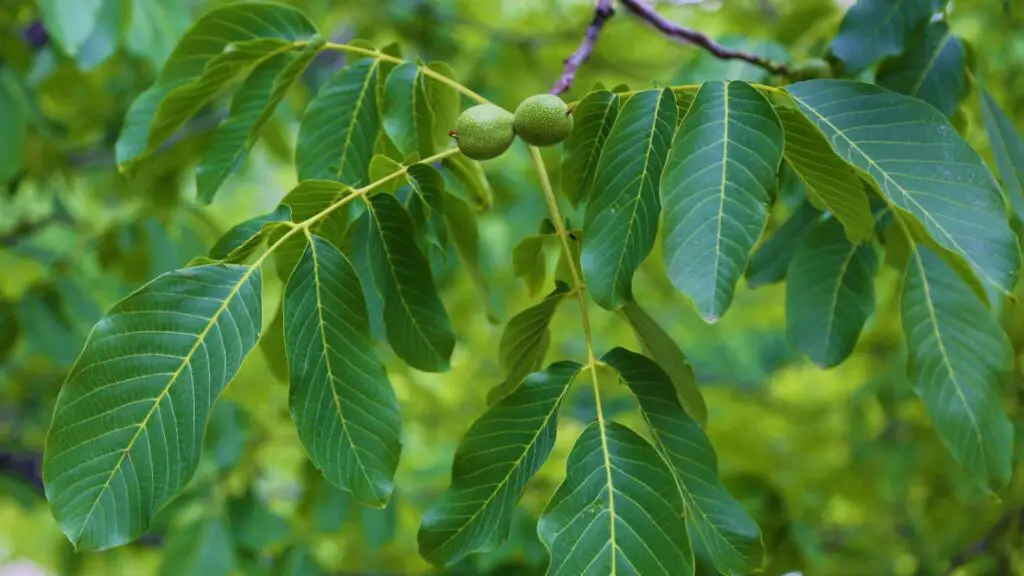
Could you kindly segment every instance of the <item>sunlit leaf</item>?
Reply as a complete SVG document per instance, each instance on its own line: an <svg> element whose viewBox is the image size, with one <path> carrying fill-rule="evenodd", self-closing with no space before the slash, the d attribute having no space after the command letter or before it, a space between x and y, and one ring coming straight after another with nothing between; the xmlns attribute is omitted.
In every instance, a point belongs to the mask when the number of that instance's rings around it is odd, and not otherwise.
<svg viewBox="0 0 1024 576"><path fill-rule="evenodd" d="M432 131L430 107L428 103L425 82L420 66L413 62L404 62L393 69L387 77L381 114L383 129L405 157L418 152L421 157L427 157L434 152L434 135Z"/></svg>
<svg viewBox="0 0 1024 576"><path fill-rule="evenodd" d="M291 208L287 205L281 204L273 211L240 223L229 230L216 242L209 252L209 258L216 260L225 260L236 263L243 261L256 251L277 224L291 220Z"/></svg>
<svg viewBox="0 0 1024 576"><path fill-rule="evenodd" d="M1007 116L987 90L981 90L981 110L990 144L1002 182L1011 204L1019 217L1024 217L1024 141L1016 130L1013 121Z"/></svg>
<svg viewBox="0 0 1024 576"><path fill-rule="evenodd" d="M555 443L558 411L571 383L581 367L574 362L560 361L528 376L511 392L476 420L462 439L454 457L451 486L424 514L419 534L420 555L438 565L451 565L470 553L495 549L508 538L513 511L529 480L545 462Z"/></svg>
<svg viewBox="0 0 1024 576"><path fill-rule="evenodd" d="M952 117L968 90L965 51L960 38L952 33L946 21L937 21L929 24L910 44L906 53L898 57L886 60L880 67L875 79L879 85L901 93L919 98L933 105L947 117Z"/></svg>
<svg viewBox="0 0 1024 576"><path fill-rule="evenodd" d="M54 514L69 539L80 549L105 549L128 542L146 530L156 512L182 490L195 472L210 406L231 379L260 336L262 315L261 270L239 265L208 265L170 272L153 280L114 306L95 326L58 399L43 459L46 493Z"/></svg>
<svg viewBox="0 0 1024 576"><path fill-rule="evenodd" d="M912 251L901 294L901 317L909 354L909 374L916 391L921 396L940 438L976 483L983 488L994 491L1006 486L1010 478L1013 446L1013 428L1002 406L1002 388L1013 367L1013 354L1005 333L963 279L944 261L928 249L919 246Z"/></svg>
<svg viewBox="0 0 1024 576"><path fill-rule="evenodd" d="M831 45L831 52L843 62L848 73L854 76L886 56L901 54L919 28L928 22L944 0L858 0L845 15L839 31Z"/></svg>
<svg viewBox="0 0 1024 576"><path fill-rule="evenodd" d="M606 354L602 360L615 368L639 402L645 421L653 437L655 446L668 463L686 507L686 525L692 537L701 541L703 546L696 549L705 551L720 574L741 575L760 570L764 554L760 531L756 523L719 481L716 453L699 424L684 411L678 400L671 380L658 364L648 358L621 348L616 348Z"/></svg>
<svg viewBox="0 0 1024 576"><path fill-rule="evenodd" d="M573 129L563 146L562 169L562 191L575 207L580 201L587 201L595 178L599 157L617 116L619 108L619 98L608 91L601 90L587 94L573 109Z"/></svg>
<svg viewBox="0 0 1024 576"><path fill-rule="evenodd" d="M661 201L658 188L675 125L677 109L671 90L648 90L635 94L623 105L607 139L596 169L593 187L586 211L584 229L586 235L581 254L581 263L590 294L598 304L607 309L616 309L632 299L632 282L634 273L653 248L661 210Z"/></svg>
<svg viewBox="0 0 1024 576"><path fill-rule="evenodd" d="M669 276L675 286L693 300L702 316L710 322L720 319L731 304L736 286L746 267L750 253L764 229L771 195L782 158L784 132L769 102L755 89L743 82L708 82L701 87L691 108L676 134L661 183L665 207L664 256Z"/></svg>
<svg viewBox="0 0 1024 576"><path fill-rule="evenodd" d="M808 201L804 201L797 209L783 224L754 251L750 258L745 274L748 286L754 288L778 282L784 279L791 260L809 232L814 228L821 218L821 212Z"/></svg>
<svg viewBox="0 0 1024 576"><path fill-rule="evenodd" d="M994 178L979 156L936 109L918 100L871 85L843 80L813 80L790 85L787 89L802 111L826 136L839 155L868 174L892 205L912 214L936 243L960 257L983 282L1007 293L1016 281L1022 258L1017 240L1010 228L1002 195Z"/></svg>
<svg viewBox="0 0 1024 576"><path fill-rule="evenodd" d="M872 244L853 244L845 236L842 225L834 218L822 222L808 236L793 258L787 275L786 310L787 336L794 347L820 366L831 367L838 365L852 352L867 320L874 310L874 284L879 266L878 253Z"/></svg>
<svg viewBox="0 0 1024 576"><path fill-rule="evenodd" d="M446 310L437 292L429 266L415 242L412 220L396 198L382 194L371 197L367 205L370 223L369 252L375 283L383 297L385 326L388 340L397 356L414 368L430 372L447 371L454 346L454 333Z"/></svg>
<svg viewBox="0 0 1024 576"><path fill-rule="evenodd" d="M684 520L684 506L676 480L656 449L634 431L620 424L593 422L584 430L568 456L565 479L550 500L539 520L538 531L552 558L546 574L552 576L590 574L634 574L675 576L694 574L694 560Z"/></svg>

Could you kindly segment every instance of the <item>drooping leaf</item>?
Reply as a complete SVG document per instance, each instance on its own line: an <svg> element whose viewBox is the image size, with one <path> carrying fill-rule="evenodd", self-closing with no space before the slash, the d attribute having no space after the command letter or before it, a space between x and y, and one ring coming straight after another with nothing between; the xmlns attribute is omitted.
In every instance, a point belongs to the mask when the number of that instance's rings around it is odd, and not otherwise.
<svg viewBox="0 0 1024 576"><path fill-rule="evenodd" d="M831 212L845 227L848 238L856 243L870 239L874 233L874 221L867 196L857 170L837 156L820 130L798 111L788 107L777 107L776 111L785 132L784 158L793 169L794 174L804 183L807 197L817 209Z"/></svg>
<svg viewBox="0 0 1024 576"><path fill-rule="evenodd" d="M790 262L808 234L820 221L821 212L808 201L804 201L784 223L754 251L750 258L745 274L748 287L754 288L775 283L785 278Z"/></svg>
<svg viewBox="0 0 1024 576"><path fill-rule="evenodd" d="M707 426L707 408L702 394L697 384L694 372L682 351L669 334L644 310L634 302L626 305L622 311L633 329L647 356L664 369L671 379L679 399L685 407L687 413L702 426Z"/></svg>
<svg viewBox="0 0 1024 576"><path fill-rule="evenodd" d="M558 411L571 383L581 367L574 362L560 361L528 376L512 392L486 411L469 429L461 441L454 457L451 486L424 514L419 534L420 554L435 564L443 566L453 564L470 553L494 550L508 538L512 515L528 481L545 462L555 443Z"/></svg>
<svg viewBox="0 0 1024 576"><path fill-rule="evenodd" d="M833 367L842 362L853 350L868 318L874 310L874 284L879 266L878 253L872 244L853 244L845 236L842 225L834 217L819 224L808 236L793 258L787 275L786 310L787 336L794 347L821 367Z"/></svg>
<svg viewBox="0 0 1024 576"><path fill-rule="evenodd" d="M385 85L384 99L381 112L381 120L385 132L405 157L418 152L422 158L434 153L434 138L424 76L419 65L413 62L405 62L394 68L388 75Z"/></svg>
<svg viewBox="0 0 1024 576"><path fill-rule="evenodd" d="M947 117L952 117L967 92L966 61L964 47L958 36L954 35L945 21L930 22L909 45L907 51L899 57L888 59L881 65L875 79L879 85L901 93L919 98L933 105Z"/></svg>
<svg viewBox="0 0 1024 576"><path fill-rule="evenodd" d="M1010 478L1013 447L1013 427L1002 406L1002 385L1013 369L1013 353L1005 333L964 280L943 260L927 248L917 246L911 253L901 295L901 317L909 355L909 375L917 393L921 397L940 438L974 481L982 488L995 491L1007 485Z"/></svg>
<svg viewBox="0 0 1024 576"><path fill-rule="evenodd" d="M523 238L513 249L513 266L516 277L521 278L525 281L529 295L534 296L542 289L547 277L547 262L544 252L545 247L550 235L534 235Z"/></svg>
<svg viewBox="0 0 1024 576"><path fill-rule="evenodd" d="M287 205L281 204L273 211L240 223L229 230L216 242L209 252L209 258L216 260L225 260L236 263L243 261L256 251L277 223L291 221L291 208Z"/></svg>
<svg viewBox="0 0 1024 576"><path fill-rule="evenodd" d="M765 227L771 192L776 185L776 176L782 159L783 131L771 106L759 92L744 82L707 82L701 88L689 112L677 132L662 180L662 197L665 205L664 256L670 278L675 286L693 300L702 316L712 322L720 318L730 306L736 286L746 267L749 255Z"/></svg>
<svg viewBox="0 0 1024 576"><path fill-rule="evenodd" d="M428 263L415 244L412 220L396 198L390 195L381 194L371 197L367 205L370 224L369 253L375 282L383 298L385 326L389 343L397 356L414 368L430 372L447 371L454 346L454 333L446 310L437 292Z"/></svg>
<svg viewBox="0 0 1024 576"><path fill-rule="evenodd" d="M368 168L379 129L376 87L380 61L373 59L364 59L342 69L322 86L307 108L300 126L296 151L296 167L300 181L312 179L334 180L355 187L368 183Z"/></svg>
<svg viewBox="0 0 1024 576"><path fill-rule="evenodd" d="M478 162L469 159L461 155L456 155L443 158L442 165L462 190L465 196L469 200L480 210L489 210L493 202L493 191L485 173Z"/></svg>
<svg viewBox="0 0 1024 576"><path fill-rule="evenodd" d="M622 107L608 136L597 166L584 224L585 238L581 254L581 263L590 294L598 304L607 309L616 309L632 299L632 282L634 273L653 248L661 210L658 188L675 125L677 110L673 94L670 90L647 90L633 95Z"/></svg>
<svg viewBox="0 0 1024 576"><path fill-rule="evenodd" d="M270 117L293 83L312 61L322 46L322 42L311 42L301 51L296 53L288 52L271 57L256 67L234 95L229 116L216 130L196 170L197 198L200 203L206 204L212 201L216 193L227 177L236 171L256 141L263 125Z"/></svg>
<svg viewBox="0 0 1024 576"><path fill-rule="evenodd" d="M839 31L831 45L831 52L843 62L847 73L856 75L876 62L886 57L901 54L920 27L924 25L940 7L941 0L858 0L845 15Z"/></svg>
<svg viewBox="0 0 1024 576"><path fill-rule="evenodd" d="M177 0L131 0L131 18L125 34L125 45L130 52L146 60L156 69L161 68L172 52L179 38L189 28L190 20L188 6Z"/></svg>
<svg viewBox="0 0 1024 576"><path fill-rule="evenodd" d="M461 109L459 93L450 85L432 78L426 78L426 92L432 118L432 127L434 138L434 150L441 150L449 146L451 142L448 132L454 129L456 121ZM455 70L448 64L444 62L429 62L427 68L457 82Z"/></svg>
<svg viewBox="0 0 1024 576"><path fill-rule="evenodd" d="M406 172L413 193L409 201L408 210L418 229L422 229L431 215L435 213L441 215L445 215L445 182L440 173L434 168L425 164L418 163L409 166ZM472 226L472 233L474 237L476 233L475 218L471 210L467 214L459 213L459 217L468 216L470 221L463 224L467 227ZM472 244L476 244L475 240Z"/></svg>
<svg viewBox="0 0 1024 576"><path fill-rule="evenodd" d="M81 549L105 549L125 543L145 532L155 513L183 489L195 472L211 404L235 374L261 334L261 270L237 265L207 265L170 272L151 281L114 306L95 326L58 397L43 462L46 493L55 517L71 542Z"/></svg>
<svg viewBox="0 0 1024 576"><path fill-rule="evenodd" d="M304 446L314 464L332 484L351 491L359 502L374 506L386 505L393 488L393 478L401 450L399 406L385 369L374 353L365 301L356 272L345 256L329 242L317 236L312 236L285 289L283 304L283 322L290 377L290 409Z"/></svg>
<svg viewBox="0 0 1024 576"><path fill-rule="evenodd" d="M574 121L573 129L563 146L562 167L562 191L574 207L581 201L587 201L594 182L599 158L619 111L619 98L607 90L599 90L588 94L575 106L572 113Z"/></svg>
<svg viewBox="0 0 1024 576"><path fill-rule="evenodd" d="M183 574L200 574L215 576L228 576L233 573L237 566L237 559L230 531L224 519L219 514L200 518L192 523L170 531L170 536L167 541L160 572L161 576L177 576Z"/></svg>
<svg viewBox="0 0 1024 576"><path fill-rule="evenodd" d="M638 401L643 415L653 437L655 446L667 462L686 507L686 525L692 537L704 544L696 549L707 553L710 561L721 574L737 575L748 574L761 568L764 553L760 531L756 523L719 481L716 456L713 447L699 424L684 411L678 400L671 380L658 364L643 356L617 347L606 354L602 359L617 371Z"/></svg>
<svg viewBox="0 0 1024 576"><path fill-rule="evenodd" d="M987 90L981 90L981 110L990 144L1005 191L1018 217L1024 217L1024 141L1015 129L1014 123L1003 111Z"/></svg>
<svg viewBox="0 0 1024 576"><path fill-rule="evenodd" d="M918 100L867 84L842 80L813 80L790 85L787 89L802 111L826 136L837 154L868 174L892 205L912 214L936 243L961 258L984 283L1005 293L1015 284L1021 261L1017 240L1010 228L1002 195L994 178L979 156L936 109Z"/></svg>
<svg viewBox="0 0 1024 576"><path fill-rule="evenodd" d="M458 252L460 260L470 276L475 286L486 302L487 312L490 318L495 319L499 316L492 306L490 284L480 252L480 236L476 214L469 202L460 196L446 191L442 208L445 228L449 232L447 236Z"/></svg>
<svg viewBox="0 0 1024 576"><path fill-rule="evenodd" d="M655 448L631 429L615 422L601 423L595 421L588 426L577 440L568 458L565 479L550 500L539 520L538 533L551 554L551 561L547 572L549 576L593 574L693 575L694 560L684 520L684 506L676 480Z"/></svg>

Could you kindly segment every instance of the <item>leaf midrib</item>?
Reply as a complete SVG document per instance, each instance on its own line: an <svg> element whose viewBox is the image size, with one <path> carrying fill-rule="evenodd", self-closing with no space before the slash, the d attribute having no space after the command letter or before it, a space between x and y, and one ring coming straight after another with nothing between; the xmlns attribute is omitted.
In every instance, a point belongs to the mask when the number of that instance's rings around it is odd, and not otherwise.
<svg viewBox="0 0 1024 576"><path fill-rule="evenodd" d="M366 74L350 119L347 125L346 132L341 155L336 165L335 178L341 182L342 175L341 171L345 165L347 157L351 147L352 136L355 131L354 128L358 122L358 117L364 103L367 99L367 87L370 83L370 79L375 77L380 60L374 59ZM360 182L352 183L351 185L363 184Z"/></svg>
<svg viewBox="0 0 1024 576"><path fill-rule="evenodd" d="M919 91L947 45L952 40L953 36L952 32L947 28L947 29L942 39L938 44L937 48L930 57L927 63L919 77L915 82L909 94L916 97Z"/></svg>

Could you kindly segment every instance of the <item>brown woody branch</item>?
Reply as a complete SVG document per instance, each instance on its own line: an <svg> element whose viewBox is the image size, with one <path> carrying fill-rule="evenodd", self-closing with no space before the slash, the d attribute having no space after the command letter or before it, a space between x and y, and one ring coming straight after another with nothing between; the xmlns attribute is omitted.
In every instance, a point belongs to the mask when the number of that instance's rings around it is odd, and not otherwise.
<svg viewBox="0 0 1024 576"><path fill-rule="evenodd" d="M583 39L577 49L565 61L563 72L558 80L550 91L551 94L559 95L568 90L572 85L577 71L581 65L589 59L595 47L599 33L606 23L614 13L613 0L597 0L593 19L586 31Z"/></svg>

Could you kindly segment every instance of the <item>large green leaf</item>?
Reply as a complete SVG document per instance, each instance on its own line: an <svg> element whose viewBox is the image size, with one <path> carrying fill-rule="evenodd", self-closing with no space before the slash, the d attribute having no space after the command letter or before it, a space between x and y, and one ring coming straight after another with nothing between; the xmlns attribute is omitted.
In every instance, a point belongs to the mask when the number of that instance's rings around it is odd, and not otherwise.
<svg viewBox="0 0 1024 576"><path fill-rule="evenodd" d="M585 239L581 254L581 263L590 294L598 304L607 309L616 309L632 299L632 279L636 270L649 254L654 245L661 209L658 187L675 124L677 111L673 93L666 89L643 91L633 95L623 106L608 136L598 163L585 216Z"/></svg>
<svg viewBox="0 0 1024 576"><path fill-rule="evenodd" d="M319 51L322 43L312 42L298 53L287 52L275 55L256 67L234 95L229 116L216 130L196 170L197 198L200 203L209 203L228 176L237 170L257 139L262 126L271 116L279 103L300 74L305 70Z"/></svg>
<svg viewBox="0 0 1024 576"><path fill-rule="evenodd" d="M619 98L607 90L599 90L588 94L573 109L574 126L563 147L562 168L561 177L562 191L575 207L581 201L587 201L594 182L599 158L619 111Z"/></svg>
<svg viewBox="0 0 1024 576"><path fill-rule="evenodd" d="M754 288L778 282L784 279L791 261L807 235L820 222L821 212L808 201L804 201L783 224L754 251L750 258L745 274L748 286Z"/></svg>
<svg viewBox="0 0 1024 576"><path fill-rule="evenodd" d="M963 279L942 259L924 247L917 247L911 254L901 295L901 317L909 353L909 374L916 391L920 395L942 441L980 487L994 491L1006 486L1010 479L1013 444L1013 427L1002 406L1002 385L1013 369L1013 353L1005 333Z"/></svg>
<svg viewBox="0 0 1024 576"><path fill-rule="evenodd" d="M1024 217L1024 141L1015 129L1014 123L1003 111L987 90L981 90L981 110L990 144L1004 188L1018 217Z"/></svg>
<svg viewBox="0 0 1024 576"><path fill-rule="evenodd" d="M694 574L694 560L684 520L684 506L676 480L657 450L631 429L614 422L592 422L578 439L568 457L565 479L547 505L539 520L538 531L552 558L547 573L551 576L577 576L581 574L632 574L676 576Z"/></svg>
<svg viewBox="0 0 1024 576"><path fill-rule="evenodd" d="M529 480L545 462L555 443L558 411L571 383L581 367L574 362L560 361L528 376L512 392L486 411L469 429L461 441L454 457L451 486L424 514L419 534L420 554L437 565L450 565L471 553L492 550L507 540L514 510Z"/></svg>
<svg viewBox="0 0 1024 576"><path fill-rule="evenodd" d="M843 20L839 32L831 44L831 52L843 62L848 73L854 76L886 56L901 54L918 29L929 21L945 0L859 0L849 10Z"/></svg>
<svg viewBox="0 0 1024 576"><path fill-rule="evenodd" d="M765 227L771 193L775 186L783 150L783 130L770 104L759 92L743 81L729 82L707 82L701 87L689 112L677 131L662 180L662 195L665 206L664 257L672 283L692 299L703 317L712 322L722 317L731 303L736 286L746 267L750 253Z"/></svg>
<svg viewBox="0 0 1024 576"><path fill-rule="evenodd" d="M448 315L436 289L428 263L416 245L412 220L400 203L391 195L381 194L371 197L367 204L370 223L369 251L375 283L383 297L385 326L388 340L397 356L414 368L430 372L447 371L454 346L454 334Z"/></svg>
<svg viewBox="0 0 1024 576"><path fill-rule="evenodd" d="M694 372L682 351L669 334L644 310L637 303L633 302L626 305L622 310L633 329L646 354L667 372L675 388L679 399L685 407L688 414L703 426L707 424L707 408L702 394L697 384Z"/></svg>
<svg viewBox="0 0 1024 576"><path fill-rule="evenodd" d="M283 304L284 330L290 377L290 408L301 439L311 459L331 483L351 491L358 501L377 507L386 504L393 490L393 479L401 451L399 406L385 369L374 353L365 301L359 279L347 258L329 242L317 236L312 236L285 289Z"/></svg>
<svg viewBox="0 0 1024 576"><path fill-rule="evenodd" d="M793 173L803 182L807 197L817 209L831 212L845 227L848 238L855 243L870 239L874 233L874 220L866 193L859 174L852 166L836 155L821 131L797 110L787 107L777 107L776 111L785 132L784 158L793 169Z"/></svg>
<svg viewBox="0 0 1024 576"><path fill-rule="evenodd" d="M1007 293L1015 284L1021 260L1018 242L1010 228L1002 195L994 178L979 156L936 109L918 100L871 85L846 80L813 80L790 85L787 89L800 108L824 133L838 154L870 176L892 205L912 214L939 245L957 255L986 283Z"/></svg>
<svg viewBox="0 0 1024 576"><path fill-rule="evenodd" d="M874 310L874 284L879 266L878 252L872 244L853 244L846 237L841 224L833 218L820 223L808 236L793 258L787 275L786 310L787 336L794 347L811 358L817 364L824 367L835 367L851 353L868 318Z"/></svg>
<svg viewBox="0 0 1024 576"><path fill-rule="evenodd" d="M145 532L157 511L184 489L197 467L206 423L212 403L234 375L260 335L262 318L261 273L258 268L235 265L209 265L178 270L159 276L114 306L94 327L58 398L44 456L43 472L47 497L59 525L79 549L104 549L123 544Z"/></svg>
<svg viewBox="0 0 1024 576"><path fill-rule="evenodd" d="M882 86L898 92L919 98L933 105L947 117L952 117L967 92L966 60L964 47L959 37L953 34L945 20L929 23L910 45L905 53L898 57L888 59L881 65L876 76L876 82Z"/></svg>
<svg viewBox="0 0 1024 576"><path fill-rule="evenodd" d="M233 262L239 262L243 261L254 252L276 226L291 219L291 210L288 205L282 204L273 211L240 223L229 230L216 242L209 252L209 258L216 260L227 260Z"/></svg>
<svg viewBox="0 0 1024 576"><path fill-rule="evenodd" d="M721 574L744 575L761 569L764 552L757 524L721 483L718 477L717 458L709 440L698 423L689 416L680 404L669 376L658 364L643 356L618 347L606 354L602 359L618 371L623 380L636 397L657 449L667 461L687 509L686 524L691 536L704 544L696 549L709 555L708 559Z"/></svg>
<svg viewBox="0 0 1024 576"><path fill-rule="evenodd" d="M434 138L431 115L427 96L426 81L420 66L413 62L404 62L393 69L387 77L381 114L382 124L385 132L402 154L407 157L418 152L421 157L427 157L434 152Z"/></svg>
<svg viewBox="0 0 1024 576"><path fill-rule="evenodd" d="M378 108L376 87L380 61L373 59L364 59L342 69L322 86L307 108L300 126L296 151L296 164L299 181L311 179L335 180L354 187L368 183L368 167L379 131Z"/></svg>

